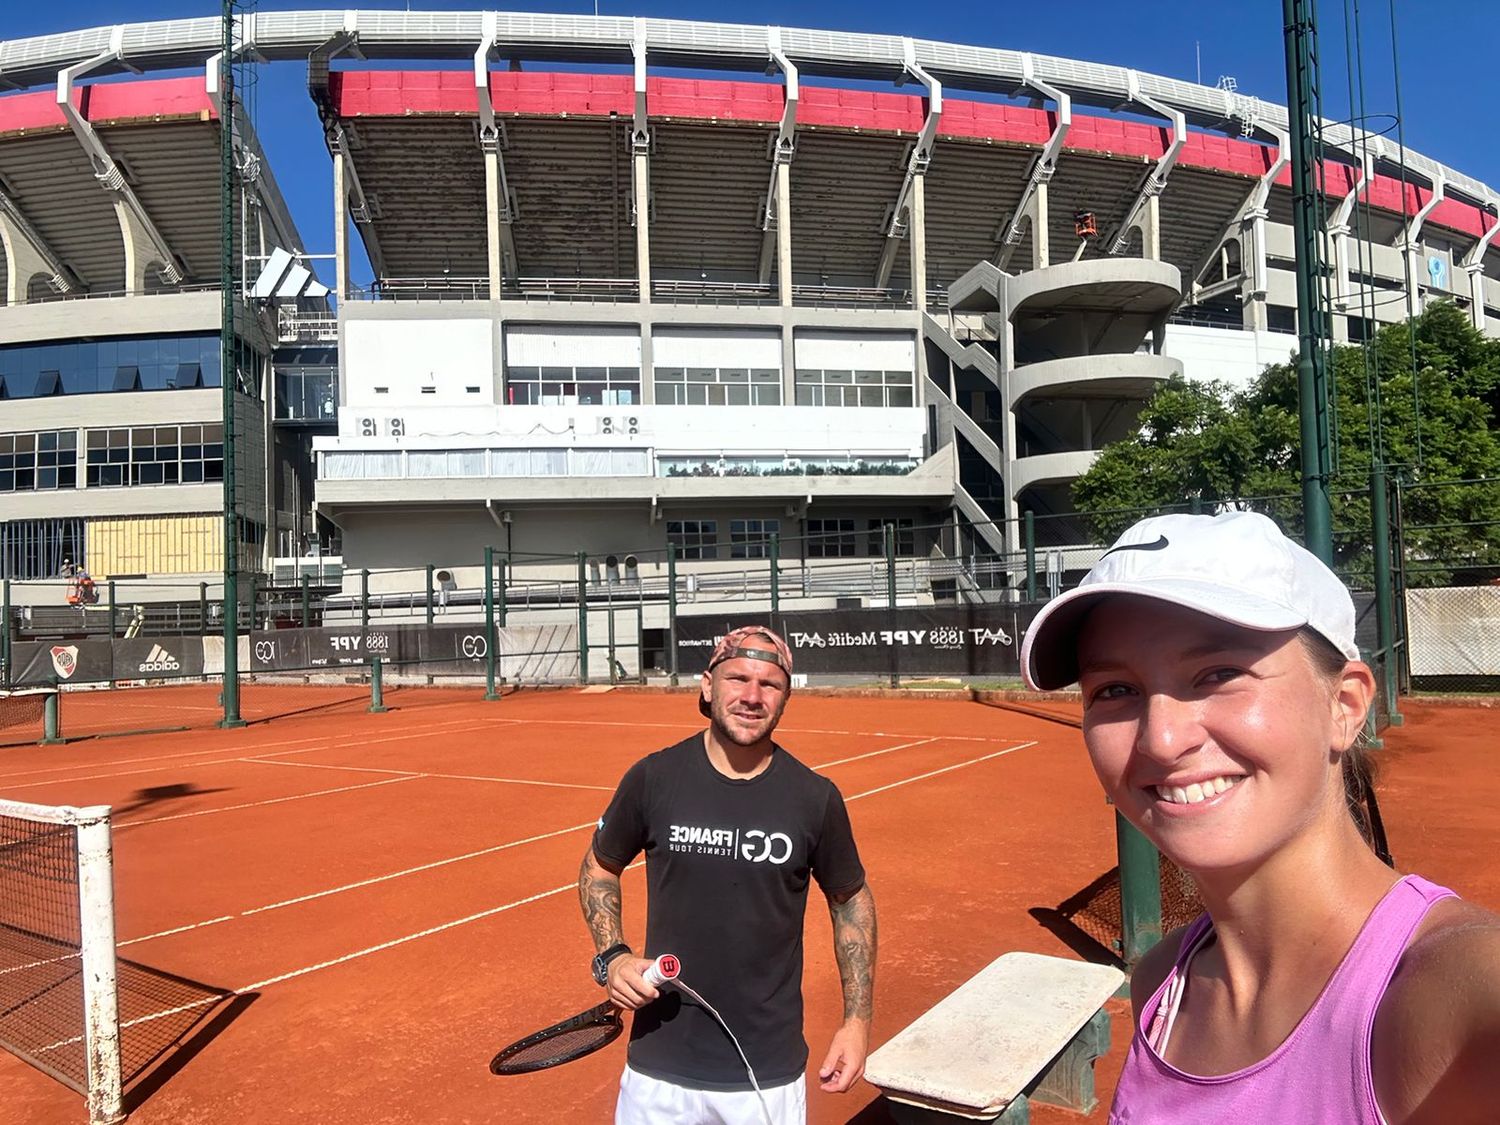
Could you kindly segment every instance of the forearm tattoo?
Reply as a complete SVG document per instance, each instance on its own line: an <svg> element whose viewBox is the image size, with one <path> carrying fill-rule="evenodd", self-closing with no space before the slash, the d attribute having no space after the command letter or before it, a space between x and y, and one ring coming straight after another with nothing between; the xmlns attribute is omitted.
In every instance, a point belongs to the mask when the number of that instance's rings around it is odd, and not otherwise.
<svg viewBox="0 0 1500 1125"><path fill-rule="evenodd" d="M597 952L601 952L613 945L623 941L621 906L621 886L619 878L598 866L591 850L585 854L580 868L578 884L579 897L585 919L591 933Z"/></svg>
<svg viewBox="0 0 1500 1125"><path fill-rule="evenodd" d="M836 959L839 968L844 999L844 1019L871 1020L873 1012L873 990L877 945L877 923L873 897L867 886L842 902L830 901Z"/></svg>

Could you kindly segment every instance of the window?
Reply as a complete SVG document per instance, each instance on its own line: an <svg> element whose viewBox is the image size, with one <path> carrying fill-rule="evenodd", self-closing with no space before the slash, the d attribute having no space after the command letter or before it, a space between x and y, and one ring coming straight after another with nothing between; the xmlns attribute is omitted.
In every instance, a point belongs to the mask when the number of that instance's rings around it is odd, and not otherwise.
<svg viewBox="0 0 1500 1125"><path fill-rule="evenodd" d="M637 366L518 367L510 367L507 372L507 402L512 405L636 405L641 402L640 371Z"/></svg>
<svg viewBox="0 0 1500 1125"><path fill-rule="evenodd" d="M223 479L223 429L219 422L195 425L89 430L86 435L86 479L89 487L102 487L215 482Z"/></svg>
<svg viewBox="0 0 1500 1125"><path fill-rule="evenodd" d="M0 435L0 492L45 491L77 487L76 460L77 432L69 430L20 433Z"/></svg>
<svg viewBox="0 0 1500 1125"><path fill-rule="evenodd" d="M806 524L806 555L810 558L854 557L856 553L855 520L851 519L807 519Z"/></svg>
<svg viewBox="0 0 1500 1125"><path fill-rule="evenodd" d="M60 577L65 560L78 567L86 566L85 547L84 520L80 518L49 518L0 522L0 572L14 579L39 579Z"/></svg>
<svg viewBox="0 0 1500 1125"><path fill-rule="evenodd" d="M730 523L730 557L736 559L756 559L769 557L769 536L780 534L780 519L732 519Z"/></svg>
<svg viewBox="0 0 1500 1125"><path fill-rule="evenodd" d="M913 518L869 520L869 554L873 556L885 556L885 535L884 528L886 524L892 524L896 527L895 538L895 553L897 557L910 557L916 554L915 522Z"/></svg>
<svg viewBox="0 0 1500 1125"><path fill-rule="evenodd" d="M842 407L909 407L914 405L914 377L912 372L904 371L798 369L796 373L796 400L798 405Z"/></svg>
<svg viewBox="0 0 1500 1125"><path fill-rule="evenodd" d="M668 544L677 547L677 556L681 559L717 559L717 520L682 520L678 521L668 521L667 528Z"/></svg>
<svg viewBox="0 0 1500 1125"><path fill-rule="evenodd" d="M150 391L219 385L221 368L219 341L217 333L138 337L120 337L0 346L0 379L8 398L25 398L121 391Z"/></svg>
<svg viewBox="0 0 1500 1125"><path fill-rule="evenodd" d="M657 367L654 372L656 403L668 405L761 406L781 404L780 371L772 369L689 367Z"/></svg>

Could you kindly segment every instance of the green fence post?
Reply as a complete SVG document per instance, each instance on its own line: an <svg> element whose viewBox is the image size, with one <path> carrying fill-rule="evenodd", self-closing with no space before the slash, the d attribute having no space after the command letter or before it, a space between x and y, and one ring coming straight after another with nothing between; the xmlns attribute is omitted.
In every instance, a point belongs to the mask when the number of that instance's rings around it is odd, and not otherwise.
<svg viewBox="0 0 1500 1125"><path fill-rule="evenodd" d="M367 711L371 713L384 713L388 710L383 702L383 663L381 658L377 656L371 659L371 701Z"/></svg>
<svg viewBox="0 0 1500 1125"><path fill-rule="evenodd" d="M895 525L887 522L884 526L884 549L886 569L886 586L889 629L894 633L897 619L896 614L897 581L895 555ZM899 647L893 641L890 647L891 663L889 682L892 689L900 686L899 660Z"/></svg>
<svg viewBox="0 0 1500 1125"><path fill-rule="evenodd" d="M637 681L643 685L646 681L646 671L644 665L644 612L643 601L638 594L636 605L636 643Z"/></svg>
<svg viewBox="0 0 1500 1125"><path fill-rule="evenodd" d="M616 668L616 634L614 609L611 595L608 605L607 615L608 619L607 648L609 667L609 681L612 685L618 683Z"/></svg>
<svg viewBox="0 0 1500 1125"><path fill-rule="evenodd" d="M580 550L577 555L578 641L579 665L579 684L588 684L588 632L587 617L588 613L587 590L587 564L585 552Z"/></svg>
<svg viewBox="0 0 1500 1125"><path fill-rule="evenodd" d="M508 549L500 562L497 573L497 602L496 611L497 623L500 628L505 628L507 619L507 587L509 572L511 568L511 555Z"/></svg>
<svg viewBox="0 0 1500 1125"><path fill-rule="evenodd" d="M43 717L44 729L41 744L48 745L65 742L61 730L60 701L62 693L60 687L46 695L44 702L44 713Z"/></svg>
<svg viewBox="0 0 1500 1125"><path fill-rule="evenodd" d="M248 628L253 631L256 627L257 606L259 590L259 582L257 576L251 574L249 583Z"/></svg>
<svg viewBox="0 0 1500 1125"><path fill-rule="evenodd" d="M1200 494L1194 494L1189 497L1189 506L1190 514L1195 515L1202 515L1202 498Z"/></svg>
<svg viewBox="0 0 1500 1125"><path fill-rule="evenodd" d="M309 576L305 573L300 576L300 605L301 627L305 629L310 627L310 595Z"/></svg>
<svg viewBox="0 0 1500 1125"><path fill-rule="evenodd" d="M369 568L361 568L361 595L360 599L361 609L361 628L367 627L369 622Z"/></svg>
<svg viewBox="0 0 1500 1125"><path fill-rule="evenodd" d="M0 665L3 665L3 676L0 676L0 683L9 683L12 675L11 662L11 580L6 577L3 581L3 611L3 634L0 634Z"/></svg>
<svg viewBox="0 0 1500 1125"><path fill-rule="evenodd" d="M1026 579L1025 588L1027 601L1034 603L1036 599L1036 574L1035 524L1034 513L1028 509L1024 514L1023 532L1026 568Z"/></svg>
<svg viewBox="0 0 1500 1125"><path fill-rule="evenodd" d="M1120 882L1122 941L1121 957L1132 968L1146 952L1160 940L1162 928L1159 853L1149 840L1116 811L1115 821Z"/></svg>
<svg viewBox="0 0 1500 1125"><path fill-rule="evenodd" d="M779 533L771 532L769 538L770 576L770 596L771 610L773 614L779 613L780 605L780 587L779 578L780 548Z"/></svg>
<svg viewBox="0 0 1500 1125"><path fill-rule="evenodd" d="M109 636L112 641L116 636L116 580L110 579L107 586L107 592L109 616Z"/></svg>
<svg viewBox="0 0 1500 1125"><path fill-rule="evenodd" d="M426 625L432 626L434 622L434 600L433 596L434 570L434 564L426 564L425 597Z"/></svg>
<svg viewBox="0 0 1500 1125"><path fill-rule="evenodd" d="M1398 706L1399 687L1396 664L1396 637L1394 621L1394 587L1392 573L1390 515L1386 473L1383 465L1378 464L1371 469L1371 503L1377 644L1381 658L1382 689L1385 697L1384 704L1388 725L1401 725L1403 719Z"/></svg>
<svg viewBox="0 0 1500 1125"><path fill-rule="evenodd" d="M208 611L207 582L199 582L199 613L200 633L206 635L208 631Z"/></svg>
<svg viewBox="0 0 1500 1125"><path fill-rule="evenodd" d="M678 685L677 624L676 553L676 545L669 543L667 555L668 575L668 667L670 683L674 687Z"/></svg>
<svg viewBox="0 0 1500 1125"><path fill-rule="evenodd" d="M496 643L493 571L494 567L494 548L486 545L484 555L485 610L486 666L486 691L483 698L487 701L499 700L500 696L496 689Z"/></svg>

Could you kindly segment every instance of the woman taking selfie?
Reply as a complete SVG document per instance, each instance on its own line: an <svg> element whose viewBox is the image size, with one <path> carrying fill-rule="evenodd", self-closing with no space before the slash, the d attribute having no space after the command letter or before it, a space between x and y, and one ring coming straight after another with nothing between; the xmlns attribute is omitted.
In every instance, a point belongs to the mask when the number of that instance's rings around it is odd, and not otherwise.
<svg viewBox="0 0 1500 1125"><path fill-rule="evenodd" d="M1352 598L1330 569L1256 513L1234 512L1213 516L1172 515L1144 520L1125 532L1078 587L1045 606L1026 635L1021 662L1032 687L1049 691L1077 681L1082 689L1085 742L1098 777L1115 807L1196 882L1207 914L1168 936L1142 959L1131 978L1136 1029L1109 1119L1119 1125L1259 1121L1417 1125L1500 1121L1500 919L1417 875L1403 875L1390 866L1359 741L1375 691L1373 674L1358 658Z"/></svg>

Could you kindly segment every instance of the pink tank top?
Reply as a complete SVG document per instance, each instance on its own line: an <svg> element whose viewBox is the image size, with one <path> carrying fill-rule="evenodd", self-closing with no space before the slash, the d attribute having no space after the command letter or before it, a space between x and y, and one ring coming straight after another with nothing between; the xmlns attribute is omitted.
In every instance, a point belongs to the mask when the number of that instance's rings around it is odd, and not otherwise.
<svg viewBox="0 0 1500 1125"><path fill-rule="evenodd" d="M1189 1123L1243 1121L1334 1122L1356 1125L1386 1125L1375 1098L1370 1058L1372 1030L1378 1007L1412 934L1434 904L1455 892L1410 874L1394 885L1374 908L1351 947L1312 1006L1281 1045L1260 1062L1228 1074L1207 1077L1188 1074L1168 1064L1149 1040L1160 1003L1213 927L1207 914L1195 920L1184 934L1175 967L1142 1011L1110 1112L1109 1125L1185 1125Z"/></svg>

